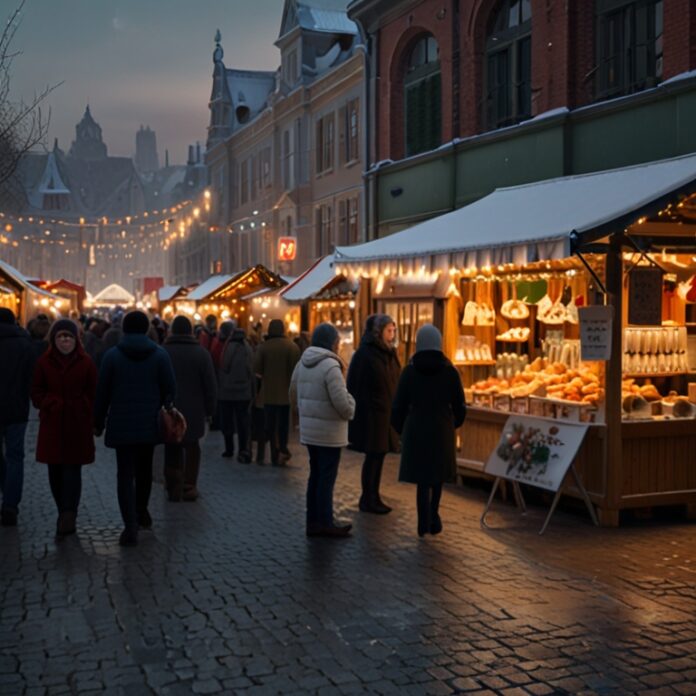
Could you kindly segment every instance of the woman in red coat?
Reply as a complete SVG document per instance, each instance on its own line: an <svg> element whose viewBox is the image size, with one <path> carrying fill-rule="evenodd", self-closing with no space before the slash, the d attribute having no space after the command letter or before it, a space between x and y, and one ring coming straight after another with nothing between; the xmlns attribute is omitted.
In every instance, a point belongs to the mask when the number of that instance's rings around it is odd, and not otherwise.
<svg viewBox="0 0 696 696"><path fill-rule="evenodd" d="M57 536L63 536L75 532L76 518L81 492L81 466L93 462L95 455L93 432L93 410L97 376L96 367L84 350L79 340L77 324L67 319L61 319L52 325L49 340L49 348L38 361L35 369L31 395L33 404L39 409L40 422L36 456L37 461L47 464L51 491L58 509Z"/></svg>

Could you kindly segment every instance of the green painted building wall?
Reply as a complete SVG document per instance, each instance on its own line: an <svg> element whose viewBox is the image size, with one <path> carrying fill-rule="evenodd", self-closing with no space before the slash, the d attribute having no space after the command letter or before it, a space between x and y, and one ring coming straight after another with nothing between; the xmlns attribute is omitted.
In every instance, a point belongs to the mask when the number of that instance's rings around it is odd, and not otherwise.
<svg viewBox="0 0 696 696"><path fill-rule="evenodd" d="M384 166L371 175L367 185L374 187L375 210L371 211L370 237L383 236L470 203L498 188L567 175L585 173L646 162L696 152L696 77L663 85L653 90L569 112L563 111L510 128L463 140L418 157Z"/></svg>

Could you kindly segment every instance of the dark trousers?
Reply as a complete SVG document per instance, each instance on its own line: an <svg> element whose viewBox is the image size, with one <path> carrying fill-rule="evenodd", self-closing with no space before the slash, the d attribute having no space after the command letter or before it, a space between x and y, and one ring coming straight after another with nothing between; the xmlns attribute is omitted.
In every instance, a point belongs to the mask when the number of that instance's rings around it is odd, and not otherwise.
<svg viewBox="0 0 696 696"><path fill-rule="evenodd" d="M50 464L48 468L49 485L59 513L68 512L77 513L81 495L82 484L81 473L82 467L79 465L62 465Z"/></svg>
<svg viewBox="0 0 696 696"><path fill-rule="evenodd" d="M3 508L17 509L22 497L24 473L24 445L27 422L0 426L0 489L3 495L2 504Z"/></svg>
<svg viewBox="0 0 696 696"><path fill-rule="evenodd" d="M338 470L341 453L341 448L312 445L307 445L309 455L310 471L307 489L307 511L306 518L307 528L333 527L333 492Z"/></svg>
<svg viewBox="0 0 696 696"><path fill-rule="evenodd" d="M221 427L225 441L225 451L229 453L234 453L234 433L237 433L238 452L243 453L250 453L250 444L249 440L250 432L250 425L249 400L222 400L218 402L221 419Z"/></svg>
<svg viewBox="0 0 696 696"><path fill-rule="evenodd" d="M119 507L126 529L137 530L138 526L137 516L139 512L147 511L152 485L152 474L154 445L148 444L116 446L117 472L117 486Z"/></svg>
<svg viewBox="0 0 696 696"><path fill-rule="evenodd" d="M200 468L201 452L199 440L191 443L173 444L165 444L164 459L164 470L166 487L170 498L180 500L185 492L196 491L197 481Z"/></svg>
<svg viewBox="0 0 696 696"><path fill-rule="evenodd" d="M289 405L264 405L264 415L267 438L270 443L271 451L271 460L273 464L277 464L279 453L288 453L289 421L289 417L290 409Z"/></svg>
<svg viewBox="0 0 696 696"><path fill-rule="evenodd" d="M381 503L379 491L383 465L386 453L366 453L362 468L361 475L362 492L361 501L364 504L371 505Z"/></svg>
<svg viewBox="0 0 696 696"><path fill-rule="evenodd" d="M425 484L417 484L417 499L418 527L424 531L428 531L432 522L437 519L442 491L442 484L429 485Z"/></svg>

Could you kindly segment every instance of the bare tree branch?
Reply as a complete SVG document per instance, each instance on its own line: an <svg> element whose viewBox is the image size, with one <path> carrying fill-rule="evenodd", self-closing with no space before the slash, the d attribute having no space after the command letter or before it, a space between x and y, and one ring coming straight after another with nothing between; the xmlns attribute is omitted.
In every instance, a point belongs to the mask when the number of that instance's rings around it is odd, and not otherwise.
<svg viewBox="0 0 696 696"><path fill-rule="evenodd" d="M21 22L21 16L26 0L21 0L15 10L11 13L0 34L0 186L6 183L15 173L23 156L33 148L40 144L45 144L50 120L50 108L46 114L40 108L45 99L62 83L46 87L29 101L11 101L10 92L13 60L21 55L21 51L12 49L12 44Z"/></svg>

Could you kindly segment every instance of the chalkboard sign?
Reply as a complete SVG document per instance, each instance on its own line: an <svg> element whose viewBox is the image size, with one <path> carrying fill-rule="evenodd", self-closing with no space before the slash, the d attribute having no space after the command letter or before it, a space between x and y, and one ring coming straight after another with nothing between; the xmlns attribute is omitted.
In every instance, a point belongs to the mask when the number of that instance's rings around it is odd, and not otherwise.
<svg viewBox="0 0 696 696"><path fill-rule="evenodd" d="M611 356L612 342L612 328L614 313L614 307L610 305L594 305L586 307L582 307L578 309L580 326L581 348L581 360L586 361L609 360Z"/></svg>
<svg viewBox="0 0 696 696"><path fill-rule="evenodd" d="M660 326L662 322L662 285L663 273L662 269L655 267L639 267L630 271L629 280L628 323L633 325Z"/></svg>

